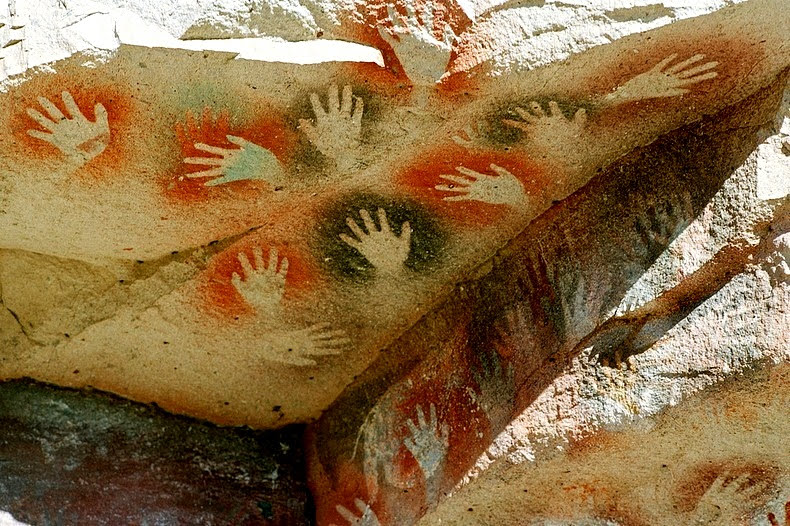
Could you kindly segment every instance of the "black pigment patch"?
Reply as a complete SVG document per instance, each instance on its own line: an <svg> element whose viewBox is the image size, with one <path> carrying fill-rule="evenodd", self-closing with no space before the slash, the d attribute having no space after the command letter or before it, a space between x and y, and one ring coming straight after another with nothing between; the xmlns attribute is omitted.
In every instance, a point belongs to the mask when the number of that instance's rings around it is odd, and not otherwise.
<svg viewBox="0 0 790 526"><path fill-rule="evenodd" d="M340 240L340 234L352 235L346 221L350 217L362 226L360 210L367 210L380 229L377 213L378 209L384 209L391 228L396 235L401 235L403 224L408 221L412 229L410 254L404 265L409 269L418 273L430 272L440 264L447 236L436 218L417 202L408 199L361 193L355 193L347 196L328 206L324 212L325 222L317 229L316 240L316 249L322 264L328 272L342 279L364 282L373 276L374 268L358 251Z"/></svg>
<svg viewBox="0 0 790 526"><path fill-rule="evenodd" d="M570 99L566 97L549 95L537 97L528 97L500 102L486 118L484 126L486 139L494 145L507 146L517 143L524 137L525 132L515 127L505 124L503 120L523 121L515 110L516 106L522 108L529 112L533 101L538 103L547 114L549 110L548 103L552 101L557 103L560 109L567 119L572 119L577 111L582 108L586 110L588 118L597 112L600 107L589 100Z"/></svg>

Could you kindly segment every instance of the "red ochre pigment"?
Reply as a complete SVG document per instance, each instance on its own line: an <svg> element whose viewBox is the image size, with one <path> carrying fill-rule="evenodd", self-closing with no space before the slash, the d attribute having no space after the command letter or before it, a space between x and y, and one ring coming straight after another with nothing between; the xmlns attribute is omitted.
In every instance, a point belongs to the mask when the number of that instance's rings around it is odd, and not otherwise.
<svg viewBox="0 0 790 526"><path fill-rule="evenodd" d="M451 142L434 149L421 153L419 159L403 168L395 177L396 183L410 189L414 196L436 212L439 216L448 218L462 225L470 227L486 227L501 221L511 210L505 205L484 203L479 201L446 201L442 198L460 194L437 190L435 185L452 184L438 176L449 175L463 176L456 169L460 166L488 175L498 176L489 165L495 164L509 171L521 181L528 196L535 198L540 197L550 183L547 171L536 162L522 153L511 151L468 149Z"/></svg>
<svg viewBox="0 0 790 526"><path fill-rule="evenodd" d="M201 310L217 318L234 319L254 315L254 310L243 298L233 285L231 281L233 273L237 273L244 281L245 277L237 255L244 252L254 267L253 247L261 247L264 260L268 266L269 249L277 247L280 263L283 257L289 260L283 303L296 299L306 292L322 285L318 267L312 264L307 249L303 247L301 240L267 238L257 232L252 234L215 256L199 278L199 297L203 300L198 304Z"/></svg>
<svg viewBox="0 0 790 526"><path fill-rule="evenodd" d="M686 86L689 91L679 96L647 99L618 104L603 111L598 118L598 125L619 126L625 118L629 120L647 113L658 113L677 111L678 106L689 107L707 105L732 89L745 78L764 55L765 51L758 43L717 36L698 35L695 39L652 43L648 40L638 48L638 52L624 54L607 66L603 65L597 74L579 85L580 96L599 100L634 77L650 70L664 59L674 54L676 58L665 69L701 53L705 58L689 66L686 70L710 62L719 62L712 71L719 73L717 77Z"/></svg>
<svg viewBox="0 0 790 526"><path fill-rule="evenodd" d="M110 142L103 152L78 170L75 176L88 179L99 179L109 177L130 161L131 144L129 139L134 136L136 103L124 87L105 84L95 84L87 85L84 81L64 75L39 77L15 89L15 105L14 112L9 121L11 132L16 139L15 144L18 148L16 155L41 160L62 159L63 155L54 145L29 135L27 130L49 131L42 127L27 114L27 108L37 109L47 118L48 115L36 98L43 97L47 99L68 116L61 97L62 91L67 91L71 94L84 116L91 122L95 122L94 107L100 102L107 110L110 129Z"/></svg>
<svg viewBox="0 0 790 526"><path fill-rule="evenodd" d="M281 116L269 114L256 116L243 126L237 125L226 110L221 110L217 114L210 108L205 108L199 118L190 112L186 114L183 121L176 124L175 133L181 148L181 161L188 157L220 158L220 157L195 148L195 143L202 143L212 146L234 150L240 148L227 140L227 135L234 135L243 138L271 151L284 167L289 161L298 139L296 131L289 128ZM180 162L176 174L168 175L162 179L164 194L172 201L189 203L209 200L228 196L229 190L232 198L253 198L272 189L269 183L261 180L243 180L215 186L205 186L213 177L188 178L188 174L210 169L215 166L190 164Z"/></svg>

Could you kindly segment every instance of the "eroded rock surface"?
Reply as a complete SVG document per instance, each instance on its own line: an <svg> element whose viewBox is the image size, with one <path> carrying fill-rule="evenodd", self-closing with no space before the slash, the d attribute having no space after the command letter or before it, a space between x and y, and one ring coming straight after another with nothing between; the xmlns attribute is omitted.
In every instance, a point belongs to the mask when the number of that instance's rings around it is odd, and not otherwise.
<svg viewBox="0 0 790 526"><path fill-rule="evenodd" d="M492 490L486 470L518 479L551 447L592 436L602 426L635 422L747 368L765 368L788 360L788 128L787 79L790 13L783 1L665 3L605 2L407 3L395 6L333 3L198 2L167 17L168 4L116 1L44 6L39 17L11 2L3 51L6 79L0 138L0 376L29 377L64 386L97 388L219 423L267 428L312 420L306 451L319 524L412 524L463 483L468 500ZM747 461L718 454L688 501L667 512L666 502L642 493L630 507L617 497L617 484L597 482L559 506L538 498L529 508L535 523L650 524L721 520L780 520L764 503L781 497L786 476L780 456ZM273 43L268 37L346 39L369 47L320 40L321 52L310 59L310 43ZM463 520L451 500L424 521ZM726 497L735 503L720 518L709 514ZM481 524L508 524L504 513L491 520L469 512ZM640 439L617 435L624 450Z"/></svg>

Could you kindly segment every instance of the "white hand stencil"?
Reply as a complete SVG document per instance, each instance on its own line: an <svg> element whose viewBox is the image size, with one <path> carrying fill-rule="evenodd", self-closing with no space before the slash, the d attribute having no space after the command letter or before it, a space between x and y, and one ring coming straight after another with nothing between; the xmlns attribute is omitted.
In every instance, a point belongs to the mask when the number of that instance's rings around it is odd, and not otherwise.
<svg viewBox="0 0 790 526"><path fill-rule="evenodd" d="M205 186L213 186L243 180L264 180L275 186L283 177L283 170L275 156L268 150L243 138L227 134L226 139L240 148L236 149L221 148L202 143L195 143L195 148L214 156L198 157L186 157L183 162L187 164L210 166L214 167L201 171L185 174L186 178L213 178L205 183Z"/></svg>
<svg viewBox="0 0 790 526"><path fill-rule="evenodd" d="M410 419L406 421L412 436L405 439L404 444L418 462L426 480L430 479L444 460L449 444L449 426L440 423L437 417L435 405L431 403L429 420L426 421L424 413L421 407L417 404L417 425Z"/></svg>
<svg viewBox="0 0 790 526"><path fill-rule="evenodd" d="M69 92L63 90L61 97L67 113L62 112L58 107L49 100L43 97L38 97L38 101L46 113L46 116L36 109L31 108L27 110L28 115L48 132L32 129L26 131L30 136L50 143L63 153L70 161L79 164L85 164L102 153L110 143L110 130L107 110L102 104L98 103L94 106L95 122L89 121L81 111Z"/></svg>
<svg viewBox="0 0 790 526"><path fill-rule="evenodd" d="M648 71L633 78L605 97L605 102L616 103L653 98L671 97L681 95L689 92L692 85L717 77L718 73L710 70L714 69L720 63L713 61L692 67L690 67L704 59L705 55L697 54L674 65L668 66L677 58L677 54L672 54L661 61Z"/></svg>
<svg viewBox="0 0 790 526"><path fill-rule="evenodd" d="M242 267L243 277L234 272L231 279L233 285L249 305L253 306L258 313L269 313L278 312L284 293L289 263L287 257L279 261L277 248L270 248L268 265L264 262L263 253L261 247L254 247L253 252L255 267L251 264L246 254L242 252L237 255Z"/></svg>
<svg viewBox="0 0 790 526"><path fill-rule="evenodd" d="M434 186L436 190L456 194L442 198L446 201L478 201L498 205L506 205L519 208L527 205L527 196L521 182L509 171L495 164L489 166L497 175L489 175L459 166L457 170L462 176L445 174L438 176L449 183Z"/></svg>
<svg viewBox="0 0 790 526"><path fill-rule="evenodd" d="M369 212L363 209L359 211L364 228L357 224L355 220L350 217L345 220L354 237L344 234L339 236L342 241L359 252L376 270L386 274L397 274L403 270L410 251L412 230L408 221L402 224L400 237L391 230L384 208L377 211L380 227L377 227Z"/></svg>
<svg viewBox="0 0 790 526"><path fill-rule="evenodd" d="M349 163L344 164L353 165L356 157L356 151L359 147L361 131L361 124L364 108L364 101L359 97L352 98L352 86L346 85L343 89L341 100L337 85L333 85L328 89L327 106L325 111L317 94L311 93L310 98L316 119L314 123L305 119L300 119L300 128L321 153L339 162L350 159Z"/></svg>

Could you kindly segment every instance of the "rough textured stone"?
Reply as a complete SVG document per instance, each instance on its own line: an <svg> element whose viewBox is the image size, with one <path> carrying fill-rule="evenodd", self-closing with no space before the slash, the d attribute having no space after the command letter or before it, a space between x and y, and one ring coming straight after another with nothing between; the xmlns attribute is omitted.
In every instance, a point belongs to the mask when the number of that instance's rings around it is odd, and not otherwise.
<svg viewBox="0 0 790 526"><path fill-rule="evenodd" d="M319 524L411 524L453 491L459 492L422 521L427 524L628 524L729 523L780 524L788 485L783 449L790 265L787 56L787 6L777 1L501 1L437 3L432 34L390 14L385 4L314 1L238 1L43 0L37 4L10 3L3 32L3 74L20 74L4 82L4 155L0 170L0 372L5 379L28 376L63 385L99 388L218 422L269 427L313 419L335 401L309 433L307 453ZM71 152L67 134L53 141L68 163L30 138L29 108L54 116L38 95L72 112L62 90L72 91L81 110L98 124L109 108L109 141ZM380 206L401 237L409 220L409 279L380 279L383 270L400 271L377 251L362 251L346 220L366 208L381 225ZM332 83L353 88L346 111L363 116L356 152L319 118L333 97ZM251 284L256 270L286 271L262 257L274 244L291 262L284 301L266 301ZM258 153L214 173L208 186L183 166L208 153L199 143ZM659 86L674 75L660 74L637 86L657 66L667 70L697 52L689 93ZM468 190L471 178L497 182L503 189ZM54 448L49 460L71 463L77 453ZM703 417L723 398L727 413L713 422ZM758 371L720 390L716 385L748 369ZM283 118L279 122L253 122L258 111ZM535 492L539 485L562 488L546 499ZM262 182L241 173L254 160ZM11 498L26 519L36 509ZM473 194L472 204L442 201ZM706 388L703 402L683 400ZM186 89L169 94L174 78ZM102 477L91 465L81 474ZM194 521L197 505L183 512ZM641 36L625 35L670 26Z"/></svg>
<svg viewBox="0 0 790 526"><path fill-rule="evenodd" d="M310 524L307 489L304 480L299 428L266 432L224 428L168 415L158 410L96 393L83 394L49 388L27 382L11 382L0 385L0 461L3 467L0 477L0 508L23 522L36 525L201 524L277 525L288 526ZM7 525L6 518L0 515L0 524Z"/></svg>

